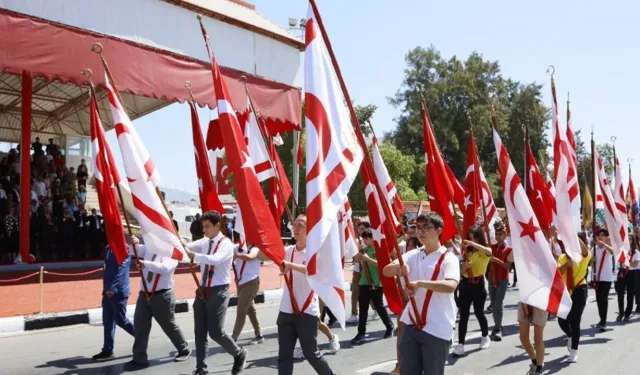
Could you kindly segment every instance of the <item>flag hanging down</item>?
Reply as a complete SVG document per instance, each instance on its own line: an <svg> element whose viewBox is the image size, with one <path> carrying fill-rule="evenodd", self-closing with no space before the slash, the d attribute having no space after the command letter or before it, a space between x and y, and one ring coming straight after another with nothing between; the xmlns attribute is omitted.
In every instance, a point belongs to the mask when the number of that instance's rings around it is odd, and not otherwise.
<svg viewBox="0 0 640 375"><path fill-rule="evenodd" d="M216 190L219 195L227 195L231 194L232 183L230 177L231 179L231 171L225 161L224 153L222 156L216 156ZM215 151L217 153L221 151Z"/></svg>
<svg viewBox="0 0 640 375"><path fill-rule="evenodd" d="M282 195L279 191L278 180L274 177L269 180L269 207L277 227L278 231L281 231L281 221L285 208L292 193L292 189L290 185L280 159L277 153L273 139L274 138L270 138L269 143L269 150L271 158L275 165L282 190ZM282 197L282 196L284 196L284 201Z"/></svg>
<svg viewBox="0 0 640 375"><path fill-rule="evenodd" d="M454 237L457 232L456 225L450 207L450 205L454 198L454 190L446 172L446 164L443 159L437 146L433 132L427 116L426 108L423 102L422 109L422 113L424 137L424 144L427 190L431 210L439 214L443 219L444 224L443 231L441 235L441 242L444 242Z"/></svg>
<svg viewBox="0 0 640 375"><path fill-rule="evenodd" d="M463 230L462 234L463 238L467 238L469 229L477 223L479 215L478 211L481 206L481 201L480 197L481 191L480 180L478 177L478 158L476 152L475 142L473 134L473 130L470 130L469 136L466 168L465 185L465 199L463 208Z"/></svg>
<svg viewBox="0 0 640 375"><path fill-rule="evenodd" d="M566 139L568 143L569 147L570 154L573 161L574 168L577 170L578 163L577 158L577 146L575 136L572 129L571 113L570 108L570 101L568 95L567 102L567 114L566 135ZM578 216L580 214L581 198L578 190L577 200L573 207ZM578 188L579 191L579 184L577 184ZM556 109L557 112L557 106Z"/></svg>
<svg viewBox="0 0 640 375"><path fill-rule="evenodd" d="M638 202L637 195L637 191L635 190L635 186L632 178L631 167L629 164L629 182L627 192L627 203L629 206L628 213L629 217L629 221L633 224L634 227L640 224L640 216L639 218L640 210L640 206Z"/></svg>
<svg viewBox="0 0 640 375"><path fill-rule="evenodd" d="M614 154L615 180L615 188L613 193L614 197L615 207L618 212L618 220L622 227L620 235L622 236L624 252L621 251L620 262L627 264L630 260L625 258L625 254L630 250L630 243L628 229L628 216L625 199L625 194L620 163L614 146L613 150Z"/></svg>
<svg viewBox="0 0 640 375"><path fill-rule="evenodd" d="M395 249L396 233L389 230L391 226L385 224L386 220L379 195L373 180L373 173L365 163L361 174L365 191L369 220L373 237L376 255L376 259L378 264L378 269L382 269L391 262L390 254ZM382 289L390 309L396 314L401 314L404 306L402 298L395 279L380 275L380 280L382 284Z"/></svg>
<svg viewBox="0 0 640 375"><path fill-rule="evenodd" d="M559 239L563 241L567 254L573 261L578 262L582 259L582 254L577 235L577 230L581 227L579 196L580 194L577 175L577 167L574 161L572 147L567 137L567 127L562 127L558 119L558 112L555 85L552 77L551 83L553 100L552 111L552 127L554 131L553 145L554 153L554 163L555 183L556 195L555 193L556 208L557 216L562 220L557 220L556 225Z"/></svg>
<svg viewBox="0 0 640 375"><path fill-rule="evenodd" d="M452 186L454 193L454 201L458 206L460 210L464 210L466 193L465 192L465 188L456 177L448 164L444 163L445 168L447 176Z"/></svg>
<svg viewBox="0 0 640 375"><path fill-rule="evenodd" d="M194 103L189 102L192 124L192 131L194 147L195 161L199 195L202 212L206 212L212 210L218 211L221 215L224 214L224 209L216 191L214 184L210 166L201 129L197 112Z"/></svg>
<svg viewBox="0 0 640 375"><path fill-rule="evenodd" d="M346 200L344 205L341 208L339 214L339 221L341 224L341 230L344 234L343 266L344 266L344 260L353 258L358 252L358 248L357 239L352 219L352 211L349 200Z"/></svg>
<svg viewBox="0 0 640 375"><path fill-rule="evenodd" d="M262 182L274 176L274 172L269 158L269 154L264 141L256 115L251 109L249 97L247 97L247 110L246 122L243 126L243 132L245 139L247 142L249 154L254 164L254 168L259 181Z"/></svg>
<svg viewBox="0 0 640 375"><path fill-rule="evenodd" d="M529 145L527 141L525 145L525 151L527 154L527 159L528 163L527 170L528 176L526 190L528 198L544 233L548 233L549 228L552 224L553 220L553 205L554 199L545 182L543 177L538 168L537 163Z"/></svg>
<svg viewBox="0 0 640 375"><path fill-rule="evenodd" d="M542 232L539 223L512 164L510 157L496 130L493 129L493 136L499 163L499 169L511 236L515 262L519 281L521 285L519 291L521 302L541 309L565 319L571 309L572 301L550 249L549 244Z"/></svg>
<svg viewBox="0 0 640 375"><path fill-rule="evenodd" d="M373 155L372 160L375 173L375 177L376 177L380 187L384 190L386 194L385 198L392 209L392 215L394 213L393 222L397 229L401 229L401 224L397 218L401 218L405 210L404 204L399 195L394 183L391 179L386 166L382 157L376 137L373 137Z"/></svg>
<svg viewBox="0 0 640 375"><path fill-rule="evenodd" d="M345 323L344 296L344 277L341 265L340 227L338 221L338 213L347 198L347 194L356 176L364 155L355 135L349 112L329 55L310 3L308 10L308 20L306 26L305 76L306 152L307 172L306 176L307 222L308 239L306 252L308 280L312 288L334 313L343 327Z"/></svg>
<svg viewBox="0 0 640 375"><path fill-rule="evenodd" d="M97 106L95 96L90 93L90 113L92 149L93 168L95 177L97 194L101 213L104 219L105 232L108 243L116 258L118 264L121 264L129 255L124 235L120 213L116 196L115 185L120 182L120 177L108 144L105 137L104 130L97 111Z"/></svg>
<svg viewBox="0 0 640 375"><path fill-rule="evenodd" d="M583 229L586 230L592 225L594 219L593 214L593 201L589 187L589 184L586 184L585 187L584 197L582 201L582 221Z"/></svg>
<svg viewBox="0 0 640 375"><path fill-rule="evenodd" d="M159 179L159 175L152 160L118 98L107 75L106 77L106 86L115 128L130 189L134 207L138 212L137 218L141 227L145 243L150 251L158 255L169 257L181 261L185 255L180 239L172 222L167 213L157 189Z"/></svg>
<svg viewBox="0 0 640 375"><path fill-rule="evenodd" d="M282 262L284 257L284 246L281 239L280 234L276 228L262 190L251 158L233 107L229 100L230 96L226 84L222 78L216 58L212 51L206 31L201 22L201 29L209 58L211 59L212 75L215 94L217 101L217 106L221 139L225 150L228 166L234 178L238 205L242 212L242 219L245 228L252 228L245 233L247 242L256 246L279 266Z"/></svg>

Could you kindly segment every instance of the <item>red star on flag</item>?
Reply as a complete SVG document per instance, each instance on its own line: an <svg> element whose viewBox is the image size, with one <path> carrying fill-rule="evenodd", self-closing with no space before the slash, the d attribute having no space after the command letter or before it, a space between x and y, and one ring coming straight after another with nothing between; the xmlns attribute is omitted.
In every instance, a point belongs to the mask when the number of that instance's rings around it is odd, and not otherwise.
<svg viewBox="0 0 640 375"><path fill-rule="evenodd" d="M533 224L533 218L532 216L528 222L529 223L525 223L518 221L522 229L521 235L520 236L521 238L526 236L530 236L531 240L535 242L535 233L541 229Z"/></svg>

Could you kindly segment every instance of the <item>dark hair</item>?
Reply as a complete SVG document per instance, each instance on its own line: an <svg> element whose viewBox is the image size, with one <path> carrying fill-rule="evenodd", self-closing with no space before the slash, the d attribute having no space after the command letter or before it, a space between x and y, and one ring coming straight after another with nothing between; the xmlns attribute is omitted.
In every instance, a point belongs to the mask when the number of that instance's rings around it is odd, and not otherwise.
<svg viewBox="0 0 640 375"><path fill-rule="evenodd" d="M366 238L373 238L373 235L371 229L367 228L369 229L365 229L362 233L361 236L363 239Z"/></svg>
<svg viewBox="0 0 640 375"><path fill-rule="evenodd" d="M218 224L221 221L221 217L219 212L215 210L211 210L204 213L201 218L202 222L207 221L209 221L214 225Z"/></svg>
<svg viewBox="0 0 640 375"><path fill-rule="evenodd" d="M494 229L496 233L499 232L505 232L506 234L506 228L502 222L496 222L494 225Z"/></svg>
<svg viewBox="0 0 640 375"><path fill-rule="evenodd" d="M582 231L577 234L578 238L586 245L588 245L587 237L585 232Z"/></svg>
<svg viewBox="0 0 640 375"><path fill-rule="evenodd" d="M608 230L604 227L597 227L595 232L595 236L597 236L601 233L604 233L605 236L609 236L609 234Z"/></svg>
<svg viewBox="0 0 640 375"><path fill-rule="evenodd" d="M240 234L238 232L234 231L233 232L233 243L236 244L240 242Z"/></svg>
<svg viewBox="0 0 640 375"><path fill-rule="evenodd" d="M415 246L415 248L422 246L422 245L417 237L411 237L407 240L406 244L406 248L409 249L410 247Z"/></svg>
<svg viewBox="0 0 640 375"><path fill-rule="evenodd" d="M486 241L483 230L481 226L476 224L472 226L469 230L468 236L470 239L469 235L473 234L475 238L474 241L475 242L483 246L487 246Z"/></svg>
<svg viewBox="0 0 640 375"><path fill-rule="evenodd" d="M358 225L358 226L363 225L364 227L368 229L371 228L371 224L367 221L361 221Z"/></svg>
<svg viewBox="0 0 640 375"><path fill-rule="evenodd" d="M436 213L432 212L428 212L428 213L421 215L420 215L415 219L416 223L426 223L431 224L436 228L434 229L443 228L443 220L441 216Z"/></svg>

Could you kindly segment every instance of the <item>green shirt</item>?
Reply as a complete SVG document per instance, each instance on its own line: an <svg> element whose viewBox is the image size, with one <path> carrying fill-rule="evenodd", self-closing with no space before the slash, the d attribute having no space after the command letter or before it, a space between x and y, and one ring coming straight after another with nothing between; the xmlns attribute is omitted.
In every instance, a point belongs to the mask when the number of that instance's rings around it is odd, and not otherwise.
<svg viewBox="0 0 640 375"><path fill-rule="evenodd" d="M365 261L362 261L361 264L368 268L369 274L372 282L376 288L380 286L379 274L377 265L371 264ZM367 247L363 249L366 254L372 259L376 259L375 249L371 247ZM363 269L360 279L359 284L361 286L368 286L369 283Z"/></svg>

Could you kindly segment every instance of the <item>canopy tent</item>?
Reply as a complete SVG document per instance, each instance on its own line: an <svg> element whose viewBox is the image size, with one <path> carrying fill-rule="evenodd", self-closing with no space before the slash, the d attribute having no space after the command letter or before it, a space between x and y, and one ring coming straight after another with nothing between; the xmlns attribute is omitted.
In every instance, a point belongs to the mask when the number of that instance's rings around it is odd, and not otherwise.
<svg viewBox="0 0 640 375"><path fill-rule="evenodd" d="M100 42L131 119L135 119L176 102L184 102L190 98L185 82L190 81L197 105L214 108L216 103L206 51L195 14L203 14L206 27L218 32L212 36L212 44L222 63L222 74L226 78L232 103L240 113L246 110L246 93L240 78L244 76L254 103L265 119L270 132L279 133L299 129L301 112L300 65L299 54L304 44L255 11L255 7L240 0L113 0L106 2L99 0L85 0L81 3L56 0L33 0L26 2L0 0L0 121L0 141L29 143L37 136L43 140L57 135L90 136L88 101L88 79L80 73L87 68L92 70L104 126L108 131L113 125L104 87L105 78L100 59L90 48ZM21 187L28 199L29 190L27 163L23 163ZM22 258L27 259L29 244L21 242ZM21 233L28 233L28 220L21 221ZM23 108L22 103L32 103L28 108ZM28 85L21 77L31 78Z"/></svg>

